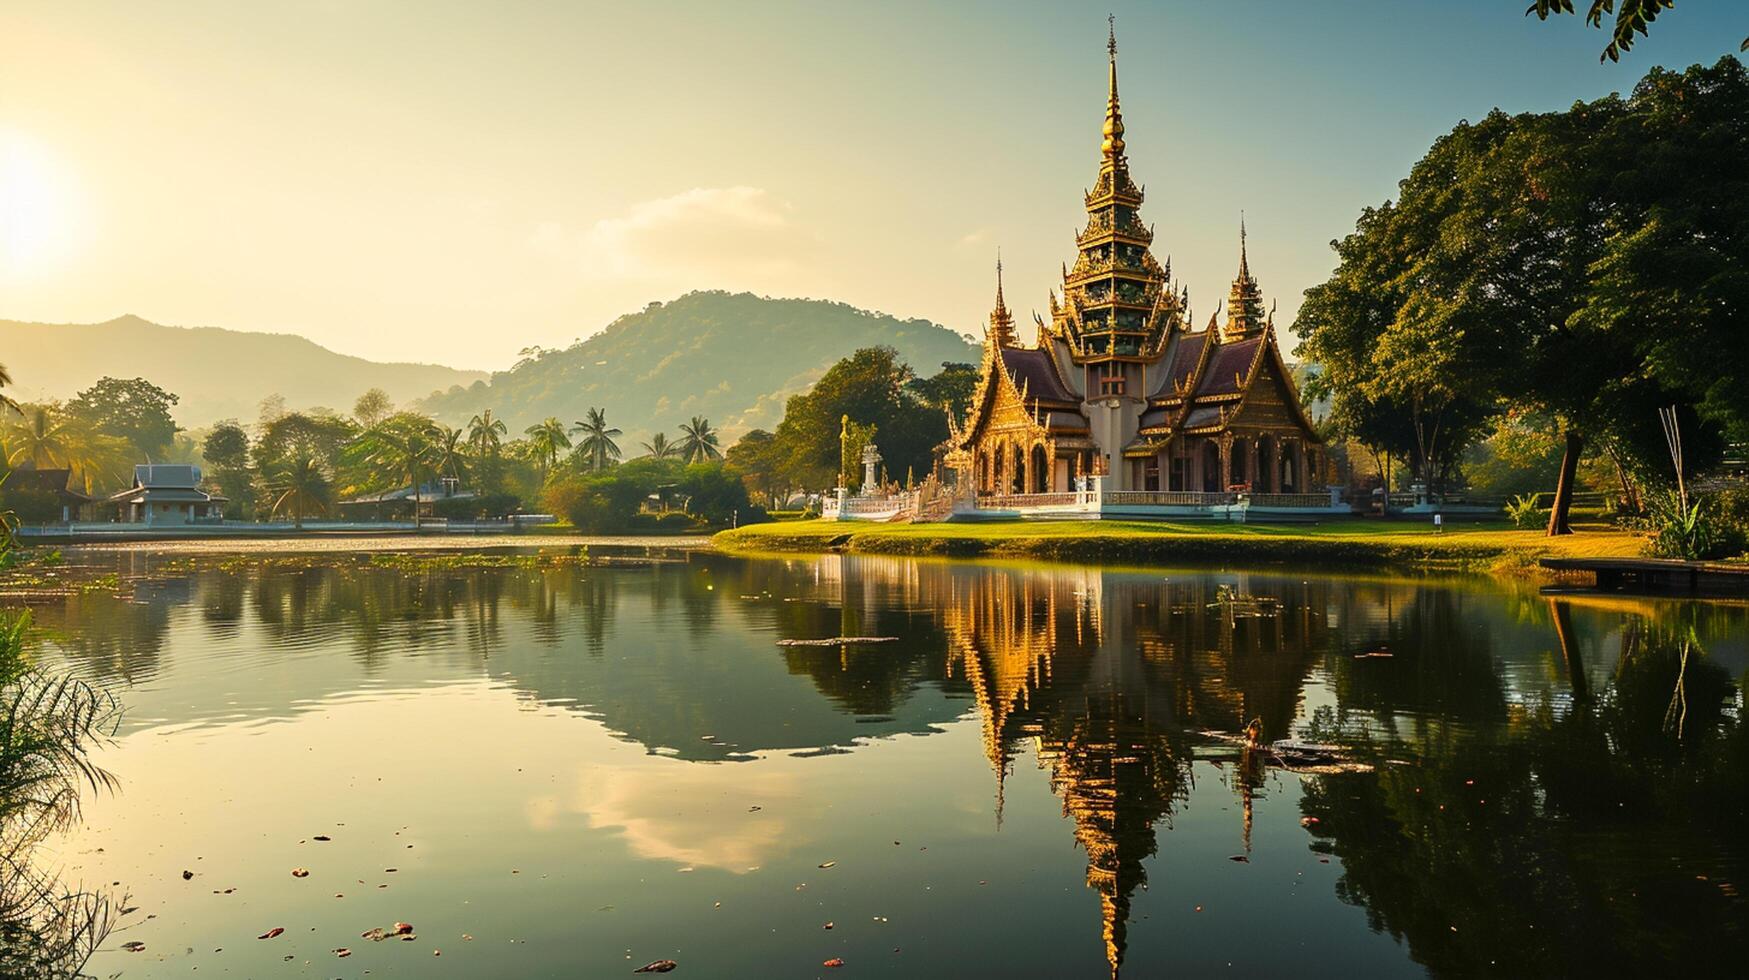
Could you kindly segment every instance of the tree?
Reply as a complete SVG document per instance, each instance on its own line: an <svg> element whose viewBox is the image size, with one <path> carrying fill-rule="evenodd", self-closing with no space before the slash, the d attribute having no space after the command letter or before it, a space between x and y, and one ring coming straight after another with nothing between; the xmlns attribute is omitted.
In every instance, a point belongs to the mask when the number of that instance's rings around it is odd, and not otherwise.
<svg viewBox="0 0 1749 980"><path fill-rule="evenodd" d="M1354 234L1335 244L1340 262L1332 279L1308 291L1297 325L1303 353L1324 367L1338 416L1351 423L1364 418L1388 434L1407 421L1419 472L1429 479L1450 468L1460 448L1502 410L1539 409L1559 420L1563 452L1548 533L1565 534L1581 454L1599 444L1643 460L1657 443L1646 436L1658 404L1692 405L1715 431L1697 433L1697 443L1717 444L1719 427L1744 431L1749 420L1749 340L1739 328L1749 286L1749 77L1734 57L1714 65L1680 74L1654 69L1626 100L1614 96L1561 112L1512 116L1497 112L1442 136L1402 183L1399 201L1364 211Z"/></svg>
<svg viewBox="0 0 1749 980"><path fill-rule="evenodd" d="M577 442L577 448L588 470L594 472L601 472L620 458L621 452L614 438L623 434L620 429L609 427L605 421L605 413L603 409L591 407L587 410L585 419L576 422L571 430L571 435L583 437Z"/></svg>
<svg viewBox="0 0 1749 980"><path fill-rule="evenodd" d="M740 478L721 464L702 462L688 465L680 482L679 490L687 499L687 511L715 525L730 522L737 513L748 511L750 507L746 487Z"/></svg>
<svg viewBox="0 0 1749 980"><path fill-rule="evenodd" d="M325 514L331 500L331 485L318 460L309 455L300 455L293 458L274 461L264 475L272 497L271 514L291 513L296 529L301 529L303 517Z"/></svg>
<svg viewBox="0 0 1749 980"><path fill-rule="evenodd" d="M387 418L360 434L349 447L349 456L364 466L380 481L410 487L412 491L414 524L417 529L421 524L422 487L432 474L441 451L439 445L444 435L430 418L411 413L402 413Z"/></svg>
<svg viewBox="0 0 1749 980"><path fill-rule="evenodd" d="M4 392L0 392L0 410L9 409L20 412L19 404ZM10 386L12 382L9 372L4 365L0 363L0 388Z"/></svg>
<svg viewBox="0 0 1749 980"><path fill-rule="evenodd" d="M465 479L465 474L469 464L468 447L461 430L437 425L433 442L431 458L432 471L437 477L450 479L459 483Z"/></svg>
<svg viewBox="0 0 1749 980"><path fill-rule="evenodd" d="M471 418L468 424L468 443L482 490L497 491L501 485L502 441L507 432L507 427L503 421L495 417L489 408Z"/></svg>
<svg viewBox="0 0 1749 980"><path fill-rule="evenodd" d="M913 378L907 385L907 390L923 403L940 411L951 413L957 425L964 421L979 379L979 371L976 365L960 362L942 362L940 372L928 378Z"/></svg>
<svg viewBox="0 0 1749 980"><path fill-rule="evenodd" d="M669 441L665 433L658 432L647 442L641 444L648 458L663 460L673 458L679 455L680 449Z"/></svg>
<svg viewBox="0 0 1749 980"><path fill-rule="evenodd" d="M1635 42L1635 33L1647 37L1649 25L1656 19L1660 12L1674 8L1674 0L1591 0L1584 19L1592 28L1602 28L1604 15L1614 14L1614 21L1610 28L1611 40L1598 59L1619 62L1621 54L1629 51ZM1540 20L1546 20L1553 14L1576 14L1573 0L1537 0L1526 10L1526 17L1534 13ZM1740 50L1749 51L1749 37L1741 43Z"/></svg>
<svg viewBox="0 0 1749 980"><path fill-rule="evenodd" d="M695 415L688 423L682 424L681 430L680 457L690 464L723 458L718 446L718 435L711 427L707 419Z"/></svg>
<svg viewBox="0 0 1749 980"><path fill-rule="evenodd" d="M86 420L70 416L54 404L20 405L22 417L7 424L4 437L10 450L5 462L12 466L28 465L40 469L63 467L70 469L89 494L95 487L118 479L128 466L130 449L123 440L96 432Z"/></svg>
<svg viewBox="0 0 1749 980"><path fill-rule="evenodd" d="M215 468L211 476L223 495L231 502L226 509L240 515L253 506L254 494L250 470L250 445L247 432L234 420L225 420L216 424L202 442L202 458Z"/></svg>
<svg viewBox="0 0 1749 980"><path fill-rule="evenodd" d="M66 407L69 414L87 421L98 432L125 440L146 460L161 456L170 445L179 428L169 410L179 401L178 397L141 378L125 380L103 377L90 388L79 393Z"/></svg>
<svg viewBox="0 0 1749 980"><path fill-rule="evenodd" d="M749 491L763 498L769 507L781 506L780 489L782 459L774 434L764 429L754 429L741 437L725 454L726 465L741 476Z"/></svg>
<svg viewBox="0 0 1749 980"><path fill-rule="evenodd" d="M571 448L571 443L561 422L556 417L551 417L524 430L539 471L540 483L544 485L562 450Z"/></svg>
<svg viewBox="0 0 1749 980"><path fill-rule="evenodd" d="M264 424L254 447L254 454L258 467L264 468L268 463L306 455L314 457L332 469L339 465L347 448L360 431L352 420L327 410L317 410L310 412L283 412Z"/></svg>
<svg viewBox="0 0 1749 980"><path fill-rule="evenodd" d="M394 412L394 406L390 397L383 389L374 387L364 393L354 402L353 417L360 425L367 428L377 424Z"/></svg>
<svg viewBox="0 0 1749 980"><path fill-rule="evenodd" d="M841 419L847 415L856 426L879 425L879 449L890 472L929 472L933 466L933 449L948 437L945 413L921 402L906 390L914 375L891 347L872 347L859 350L833 365L809 391L790 398L775 437L784 456L784 473L795 486L828 487L839 476Z"/></svg>

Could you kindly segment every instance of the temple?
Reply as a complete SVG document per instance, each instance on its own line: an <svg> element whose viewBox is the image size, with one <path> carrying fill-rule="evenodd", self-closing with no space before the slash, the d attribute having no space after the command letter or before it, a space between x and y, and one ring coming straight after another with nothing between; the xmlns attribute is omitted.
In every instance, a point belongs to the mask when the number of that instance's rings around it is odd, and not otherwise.
<svg viewBox="0 0 1749 980"><path fill-rule="evenodd" d="M1145 195L1130 175L1118 89L1115 34L1108 39L1108 94L1097 180L1084 197L1088 223L1076 239L1077 257L1050 298L1048 323L1035 314L1036 338L1028 347L1017 336L997 263L996 301L986 331L979 384L965 425L953 427L943 460L986 509L1061 504L1086 510L1090 486L1125 495L1113 501L1140 507L1335 506L1325 487L1329 464L1278 348L1272 315L1250 270L1241 220L1238 265L1224 308L1201 331L1192 330L1188 291L1153 254L1154 231L1138 217Z"/></svg>

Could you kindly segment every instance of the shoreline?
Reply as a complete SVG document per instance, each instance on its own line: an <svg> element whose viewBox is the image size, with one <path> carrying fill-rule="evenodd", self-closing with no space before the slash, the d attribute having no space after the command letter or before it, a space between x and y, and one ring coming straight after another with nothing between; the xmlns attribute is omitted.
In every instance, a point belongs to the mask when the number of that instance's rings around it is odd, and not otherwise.
<svg viewBox="0 0 1749 980"><path fill-rule="evenodd" d="M1558 538L1498 525L1451 525L1441 532L1399 522L1365 521L1312 525L1202 524L1106 521L903 524L809 521L756 525L717 533L710 540L716 550L732 554L779 554L844 553L921 557L1026 559L1104 564L1263 563L1365 569L1480 571L1502 576L1553 578L1536 564L1544 557L1640 557L1644 540L1640 535L1611 528L1591 528Z"/></svg>

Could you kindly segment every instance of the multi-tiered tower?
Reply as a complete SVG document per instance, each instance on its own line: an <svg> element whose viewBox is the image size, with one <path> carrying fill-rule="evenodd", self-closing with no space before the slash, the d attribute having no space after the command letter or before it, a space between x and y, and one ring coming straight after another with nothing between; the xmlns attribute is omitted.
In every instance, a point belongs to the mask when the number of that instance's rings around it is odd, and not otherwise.
<svg viewBox="0 0 1749 980"><path fill-rule="evenodd" d="M1051 294L1051 332L1068 343L1074 362L1088 371L1086 390L1090 399L1100 396L1141 396L1140 364L1158 358L1175 330L1184 330L1187 294L1172 283L1169 264L1163 266L1150 251L1155 233L1139 219L1145 191L1132 180L1125 151L1124 128L1118 90L1115 31L1108 32L1108 97L1097 180L1084 197L1088 219L1084 229L1076 238L1077 254L1074 266L1064 269L1061 296Z"/></svg>

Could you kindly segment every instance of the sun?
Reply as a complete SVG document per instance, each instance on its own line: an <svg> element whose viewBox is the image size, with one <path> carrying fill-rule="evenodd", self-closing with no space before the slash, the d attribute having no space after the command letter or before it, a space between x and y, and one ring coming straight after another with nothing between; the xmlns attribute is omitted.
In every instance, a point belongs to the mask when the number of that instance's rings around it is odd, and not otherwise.
<svg viewBox="0 0 1749 980"><path fill-rule="evenodd" d="M42 146L18 132L0 129L0 281L25 279L52 272L74 248L77 230L77 201L70 175Z"/></svg>

